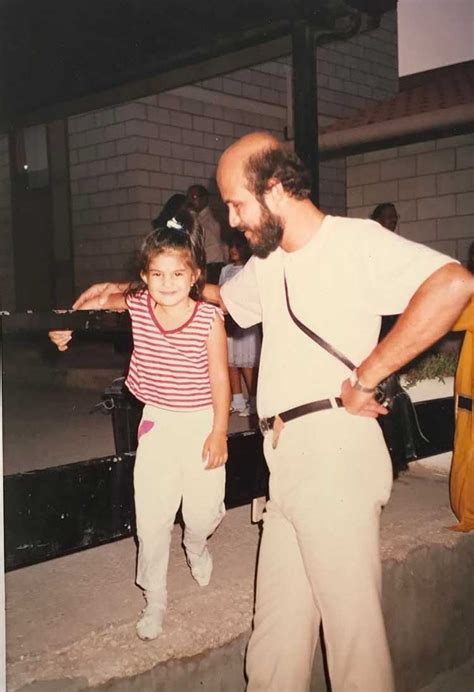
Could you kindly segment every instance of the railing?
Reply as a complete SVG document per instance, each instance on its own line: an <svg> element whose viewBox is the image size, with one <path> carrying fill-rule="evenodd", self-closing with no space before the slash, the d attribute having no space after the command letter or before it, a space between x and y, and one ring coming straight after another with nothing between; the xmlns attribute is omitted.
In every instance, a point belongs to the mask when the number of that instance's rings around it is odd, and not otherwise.
<svg viewBox="0 0 474 692"><path fill-rule="evenodd" d="M94 345L106 344L119 375L127 363L126 355L117 356L117 339L129 331L129 314L107 311L64 311L47 313L0 313L2 332L2 384L3 396L5 569L10 570L130 536L134 531L133 482L134 446L139 410L133 410L125 424L131 428L114 443L111 417L103 415L94 405L103 400L104 388L94 384L99 372L103 378L106 367L87 368L87 358L94 355ZM248 427L229 434L229 460L227 464L226 505L230 507L246 504L266 492L268 475L262 452L262 437L256 429ZM75 335L68 353L60 354L48 340L47 332L52 329L74 329ZM81 388L69 375L73 372L89 379L87 389Z"/></svg>

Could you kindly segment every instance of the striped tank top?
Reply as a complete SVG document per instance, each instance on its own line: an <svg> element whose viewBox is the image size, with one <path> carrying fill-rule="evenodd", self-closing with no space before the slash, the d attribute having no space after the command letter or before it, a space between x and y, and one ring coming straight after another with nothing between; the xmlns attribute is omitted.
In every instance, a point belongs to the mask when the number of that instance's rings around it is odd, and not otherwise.
<svg viewBox="0 0 474 692"><path fill-rule="evenodd" d="M149 292L144 291L135 295L127 297L127 304L131 318L134 346L126 382L128 388L136 398L145 403L162 408L174 410L192 410L208 408L212 405L206 342L216 315L223 319L221 310L215 306L197 301L192 315L183 325L172 330L164 330L154 315Z"/></svg>

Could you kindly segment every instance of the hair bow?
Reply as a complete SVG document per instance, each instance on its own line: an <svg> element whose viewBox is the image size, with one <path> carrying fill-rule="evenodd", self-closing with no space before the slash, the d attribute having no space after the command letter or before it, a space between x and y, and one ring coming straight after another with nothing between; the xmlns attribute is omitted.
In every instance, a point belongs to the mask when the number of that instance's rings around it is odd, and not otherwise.
<svg viewBox="0 0 474 692"><path fill-rule="evenodd" d="M176 230L183 231L185 230L181 223L178 222L174 216L167 221L166 226L169 228L175 229Z"/></svg>

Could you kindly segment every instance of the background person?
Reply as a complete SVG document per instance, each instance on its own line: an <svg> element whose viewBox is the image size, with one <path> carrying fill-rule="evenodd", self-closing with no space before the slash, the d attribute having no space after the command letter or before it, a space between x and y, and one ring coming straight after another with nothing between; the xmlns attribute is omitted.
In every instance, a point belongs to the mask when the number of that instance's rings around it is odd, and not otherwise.
<svg viewBox="0 0 474 692"><path fill-rule="evenodd" d="M185 526L183 542L192 575L201 587L209 583L213 565L206 541L224 517L225 465L227 458L227 433L230 397L227 368L226 339L222 316L218 308L200 300L205 268L205 258L199 226L191 214L183 212L147 236L142 245L140 256L140 280L127 289L126 297L122 292L110 294L105 303L100 305L93 299L84 303L83 309L107 308L112 309L128 308L131 316L134 345L126 386L145 405L138 431L138 444L134 469L134 486L137 533L139 544L136 582L144 591L146 606L135 630L141 639L154 639L161 633L167 600L167 574L171 533L177 511L181 503ZM66 350L72 332L51 332L50 337L60 350Z"/></svg>
<svg viewBox="0 0 474 692"><path fill-rule="evenodd" d="M385 202L376 206L370 217L373 220L377 222L390 231L395 232L399 221L399 216L394 204L389 202Z"/></svg>
<svg viewBox="0 0 474 692"><path fill-rule="evenodd" d="M228 339L228 352L229 372L232 394L231 411L236 412L241 416L252 415L256 413L256 391L258 367L261 344L260 330L258 326L243 329L237 325L230 315L226 315L226 320ZM242 233L234 230L229 239L229 257L230 263L223 267L220 274L219 285L223 284L238 274L249 259L251 255L250 249ZM241 375L244 379L249 399L247 403L243 397Z"/></svg>
<svg viewBox="0 0 474 692"><path fill-rule="evenodd" d="M220 273L227 260L227 251L223 236L223 229L221 224L209 206L209 194L207 190L204 186L195 184L189 187L187 194L187 202L192 210L196 212L204 234L204 244L207 260L206 271L208 283L218 284Z"/></svg>

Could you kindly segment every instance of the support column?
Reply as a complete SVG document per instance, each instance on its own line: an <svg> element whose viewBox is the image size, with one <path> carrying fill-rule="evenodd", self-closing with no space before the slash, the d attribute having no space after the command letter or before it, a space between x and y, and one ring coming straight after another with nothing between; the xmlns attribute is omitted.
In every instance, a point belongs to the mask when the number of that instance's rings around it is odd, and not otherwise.
<svg viewBox="0 0 474 692"><path fill-rule="evenodd" d="M293 97L293 116L295 151L311 171L313 179L311 198L317 205L319 201L319 173L317 85L316 54L314 35L316 31L306 20L295 22L292 34Z"/></svg>

